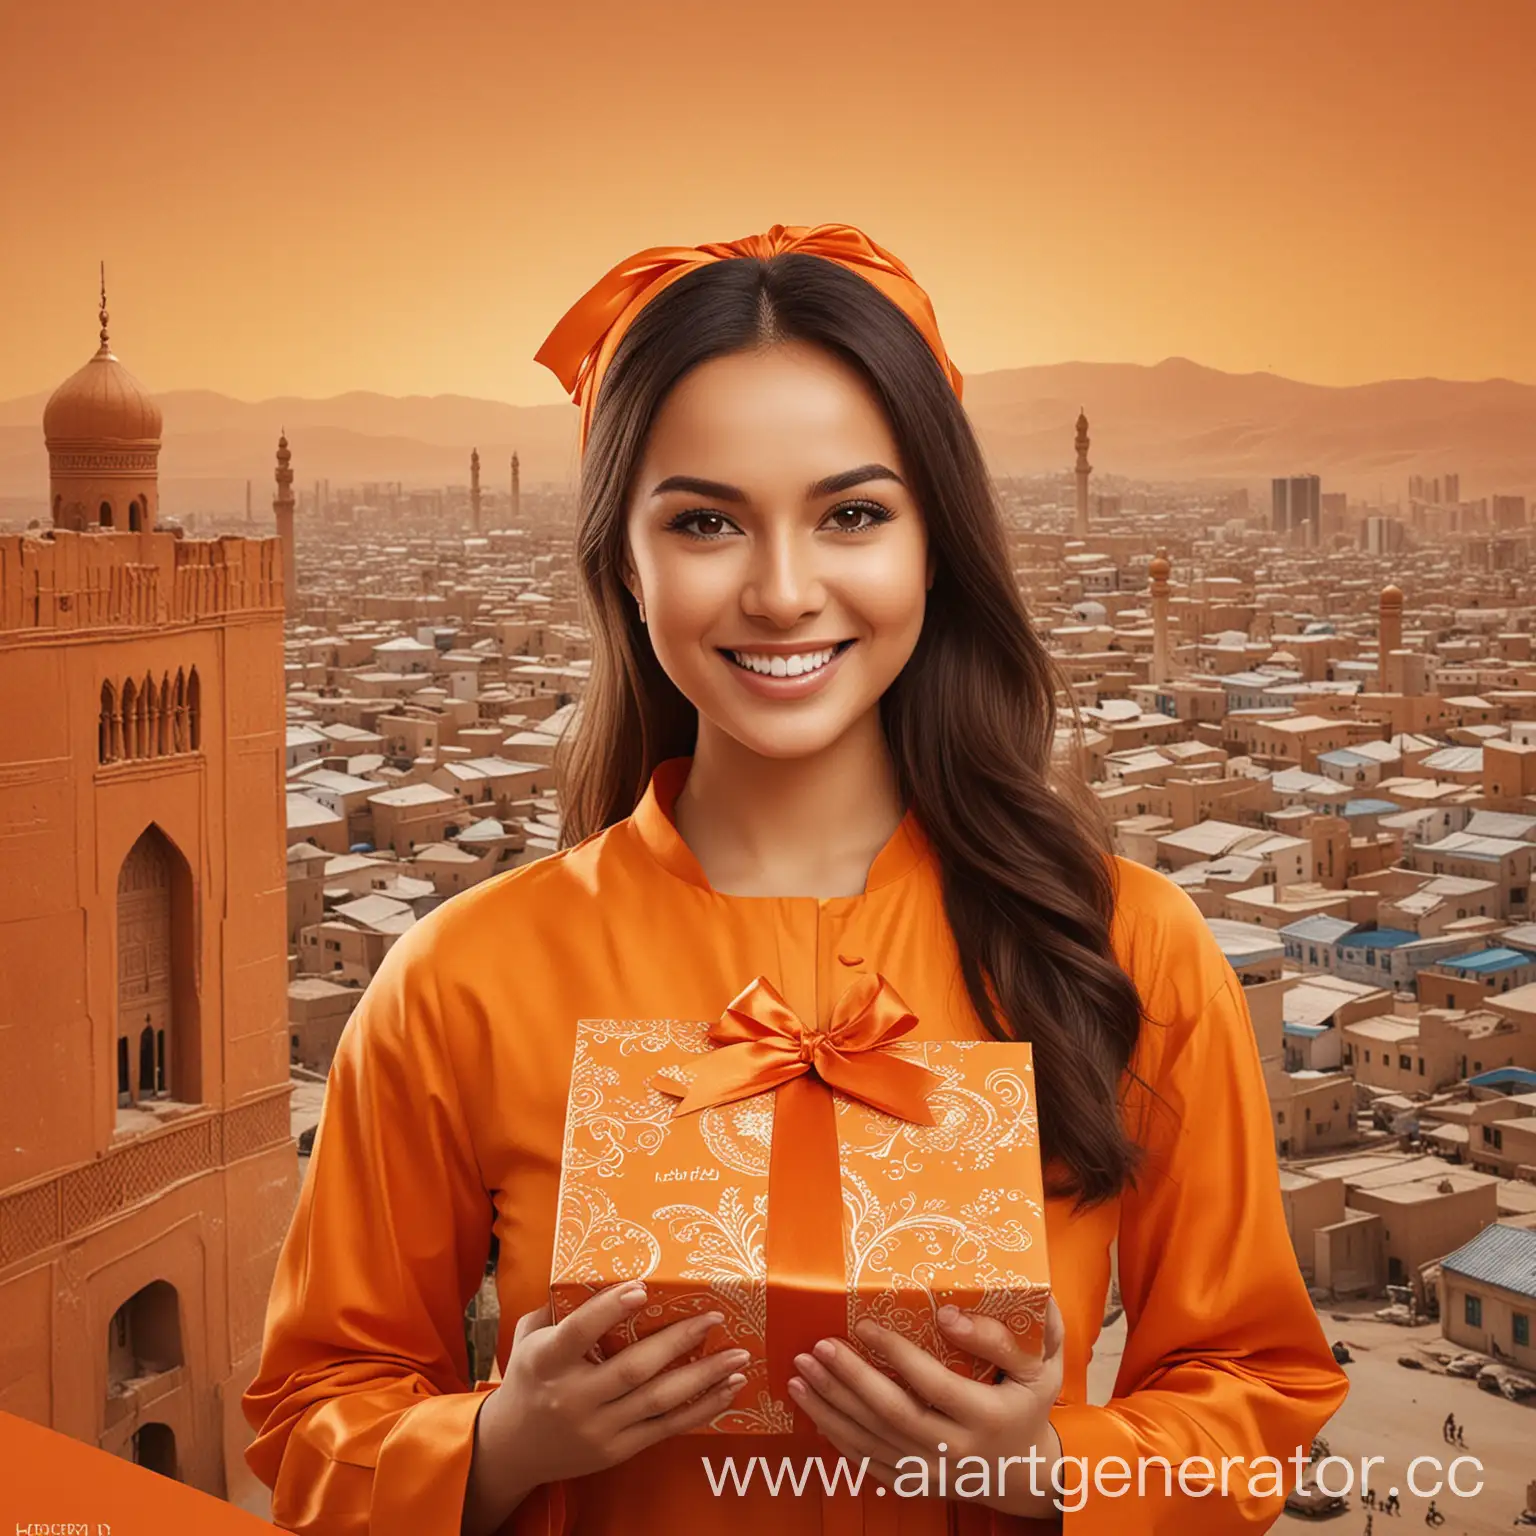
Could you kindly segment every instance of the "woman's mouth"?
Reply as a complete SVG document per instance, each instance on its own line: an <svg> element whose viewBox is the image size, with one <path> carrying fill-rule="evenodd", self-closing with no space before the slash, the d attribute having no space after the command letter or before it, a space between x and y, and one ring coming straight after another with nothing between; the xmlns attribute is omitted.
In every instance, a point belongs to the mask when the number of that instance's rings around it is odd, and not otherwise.
<svg viewBox="0 0 1536 1536"><path fill-rule="evenodd" d="M721 648L720 653L730 664L732 672L744 687L761 697L778 700L792 700L820 691L837 671L842 658L856 642L850 639L788 652L774 652Z"/></svg>
<svg viewBox="0 0 1536 1536"><path fill-rule="evenodd" d="M824 647L789 653L773 653L726 649L721 652L738 667L760 676L779 678L794 678L817 672L829 664L839 654L853 644L853 640L844 640Z"/></svg>

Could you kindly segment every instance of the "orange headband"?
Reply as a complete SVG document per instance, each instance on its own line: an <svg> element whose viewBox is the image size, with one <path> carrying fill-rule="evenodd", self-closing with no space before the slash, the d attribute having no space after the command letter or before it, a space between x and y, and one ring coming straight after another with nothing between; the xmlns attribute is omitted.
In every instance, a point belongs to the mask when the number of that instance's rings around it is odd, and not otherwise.
<svg viewBox="0 0 1536 1536"><path fill-rule="evenodd" d="M958 398L962 392L962 377L946 353L929 298L904 263L850 224L826 223L814 227L774 225L767 233L693 248L665 246L646 249L619 263L585 293L557 323L534 358L552 370L581 409L579 445L584 450L601 381L625 331L644 305L675 280L713 261L741 257L764 259L789 251L829 258L869 281L911 319L931 348Z"/></svg>

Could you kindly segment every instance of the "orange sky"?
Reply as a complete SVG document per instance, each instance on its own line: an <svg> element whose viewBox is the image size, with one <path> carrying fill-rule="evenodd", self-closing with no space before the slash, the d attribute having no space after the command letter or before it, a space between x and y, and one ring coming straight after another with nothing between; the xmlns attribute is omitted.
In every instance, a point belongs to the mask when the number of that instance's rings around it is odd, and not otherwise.
<svg viewBox="0 0 1536 1536"><path fill-rule="evenodd" d="M852 221L901 255L932 294L949 349L964 372L1074 359L1152 362L1177 353L1232 372L1265 369L1324 384L1418 375L1536 380L1536 11L1532 0L949 0L678 0L622 7L611 0L218 0L55 0L9 9L0 74L0 399L51 388L94 350L97 259L106 257L114 348L151 388L208 387L248 399L368 388L396 394L458 392L530 404L563 396L530 355L577 293L620 257L649 244L732 238L780 222Z"/></svg>

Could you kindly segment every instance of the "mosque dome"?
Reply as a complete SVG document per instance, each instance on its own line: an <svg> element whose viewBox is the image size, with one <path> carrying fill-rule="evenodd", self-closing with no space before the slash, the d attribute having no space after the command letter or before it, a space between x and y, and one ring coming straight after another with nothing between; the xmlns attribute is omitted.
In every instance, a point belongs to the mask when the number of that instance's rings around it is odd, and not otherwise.
<svg viewBox="0 0 1536 1536"><path fill-rule="evenodd" d="M1171 564L1168 559L1166 549L1159 549L1155 557L1149 564L1148 568L1149 578L1154 581L1167 581L1171 573Z"/></svg>
<svg viewBox="0 0 1536 1536"><path fill-rule="evenodd" d="M1393 607L1402 608L1404 599L1404 595L1401 589L1394 584L1390 584L1383 588L1380 597L1380 606L1385 607Z"/></svg>
<svg viewBox="0 0 1536 1536"><path fill-rule="evenodd" d="M42 423L47 444L71 442L159 444L162 427L162 412L152 396L111 351L107 330L107 312L103 300L99 351L55 390L45 406Z"/></svg>

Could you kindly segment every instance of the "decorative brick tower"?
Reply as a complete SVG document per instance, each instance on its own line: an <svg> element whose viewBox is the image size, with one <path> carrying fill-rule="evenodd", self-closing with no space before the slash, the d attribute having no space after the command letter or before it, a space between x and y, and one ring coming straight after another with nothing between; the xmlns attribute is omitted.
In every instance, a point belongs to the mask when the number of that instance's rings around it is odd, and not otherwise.
<svg viewBox="0 0 1536 1536"><path fill-rule="evenodd" d="M289 1120L284 752L282 552L276 539L191 539L155 526L160 410L109 353L103 301L101 352L52 396L45 413L55 511L51 529L0 538L0 980L10 1027L0 1029L0 1079L7 1087L6 1133L0 1141L0 1339L5 1410L256 1509L262 1494L239 1454L250 1437L238 1404L255 1368L276 1256L297 1198L297 1160Z"/></svg>

